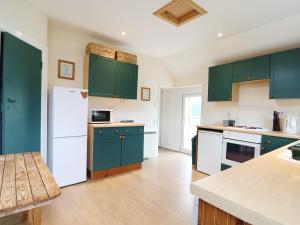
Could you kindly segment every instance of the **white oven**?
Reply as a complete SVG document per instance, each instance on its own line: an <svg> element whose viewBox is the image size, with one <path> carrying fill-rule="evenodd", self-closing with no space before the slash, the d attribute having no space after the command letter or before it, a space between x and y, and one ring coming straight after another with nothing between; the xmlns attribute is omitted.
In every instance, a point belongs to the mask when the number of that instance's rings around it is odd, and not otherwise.
<svg viewBox="0 0 300 225"><path fill-rule="evenodd" d="M242 163L252 159L256 157L260 156L261 140L261 135L235 132L225 131L223 134L223 141L222 160L222 164L225 164L229 166L234 166L240 163Z"/></svg>

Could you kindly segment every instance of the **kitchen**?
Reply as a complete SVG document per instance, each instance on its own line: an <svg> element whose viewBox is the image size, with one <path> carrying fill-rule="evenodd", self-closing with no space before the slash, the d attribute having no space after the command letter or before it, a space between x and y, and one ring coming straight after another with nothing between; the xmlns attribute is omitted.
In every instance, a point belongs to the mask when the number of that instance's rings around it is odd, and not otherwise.
<svg viewBox="0 0 300 225"><path fill-rule="evenodd" d="M284 3L270 0L241 1L233 0L222 3L218 1L190 0L124 1L120 2L86 1L10 0L2 0L0 4L0 18L2 70L2 154L0 158L0 224L116 224L131 225L138 224L153 225L213 224L221 218L217 224L297 224L299 220L297 212L299 203L298 193L299 181L297 174L300 166L291 156L297 157L297 144L300 139L299 130L300 97L298 89L299 32L295 27L299 27L299 2L291 0ZM198 134L194 157L196 165L192 166L192 138ZM39 76L35 77L22 66L28 64L37 69ZM38 60L32 60L24 54L29 48L37 54ZM170 17L168 13L186 13L192 8L186 16ZM12 83L10 74L15 74L13 81L17 81L26 72L23 81ZM196 99L197 106L193 107L192 98ZM16 45L5 45L13 40ZM18 180L26 184L23 189ZM29 61L24 64L20 63L24 59ZM19 73L10 72L19 68Z"/></svg>

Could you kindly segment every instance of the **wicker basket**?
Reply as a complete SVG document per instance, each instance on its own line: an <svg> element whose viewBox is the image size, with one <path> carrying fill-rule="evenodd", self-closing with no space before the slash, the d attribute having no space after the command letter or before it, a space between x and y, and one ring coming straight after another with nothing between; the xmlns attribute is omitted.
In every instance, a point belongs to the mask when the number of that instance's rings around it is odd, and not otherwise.
<svg viewBox="0 0 300 225"><path fill-rule="evenodd" d="M99 55L105 57L114 59L115 57L115 50L109 47L94 43L89 43L86 48L86 53L89 54L94 54Z"/></svg>
<svg viewBox="0 0 300 225"><path fill-rule="evenodd" d="M132 54L127 53L119 51L116 51L116 60L129 63L133 64L137 64L137 56Z"/></svg>

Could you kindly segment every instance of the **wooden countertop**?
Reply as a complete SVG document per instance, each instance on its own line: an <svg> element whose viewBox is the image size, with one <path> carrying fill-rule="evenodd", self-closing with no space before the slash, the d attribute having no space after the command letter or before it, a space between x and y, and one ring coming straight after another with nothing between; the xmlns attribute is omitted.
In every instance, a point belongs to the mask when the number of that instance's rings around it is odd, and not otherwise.
<svg viewBox="0 0 300 225"><path fill-rule="evenodd" d="M192 194L225 211L253 225L294 225L299 224L300 218L300 164L289 162L278 158L278 154L286 150L289 146L300 143L300 140L291 144L274 151L270 153L249 161L217 174L197 181L191 184L191 190Z"/></svg>
<svg viewBox="0 0 300 225"><path fill-rule="evenodd" d="M145 124L143 123L135 123L137 122L127 123L117 122L115 123L110 123L100 124L90 123L89 126L92 126L94 128L101 128L118 127L128 127L141 126L145 126Z"/></svg>
<svg viewBox="0 0 300 225"><path fill-rule="evenodd" d="M257 134L271 136L279 137L296 139L300 139L300 134L294 134L282 132L269 131L263 130L253 130L241 128L233 127L227 127L220 125L200 125L196 127L199 129L207 129L222 130L227 131L240 132L253 134Z"/></svg>

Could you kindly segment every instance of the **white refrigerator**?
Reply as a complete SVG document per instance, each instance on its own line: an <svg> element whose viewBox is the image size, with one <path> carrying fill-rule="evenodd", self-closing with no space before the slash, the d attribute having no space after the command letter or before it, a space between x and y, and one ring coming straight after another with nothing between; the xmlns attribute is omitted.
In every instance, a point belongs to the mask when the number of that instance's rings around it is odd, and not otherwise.
<svg viewBox="0 0 300 225"><path fill-rule="evenodd" d="M87 163L87 135L88 113L88 90L62 87L53 87L51 92L50 101L50 122L49 126L50 128L49 155L49 159L48 163L51 171L59 186L61 187L77 183L86 181Z"/></svg>

